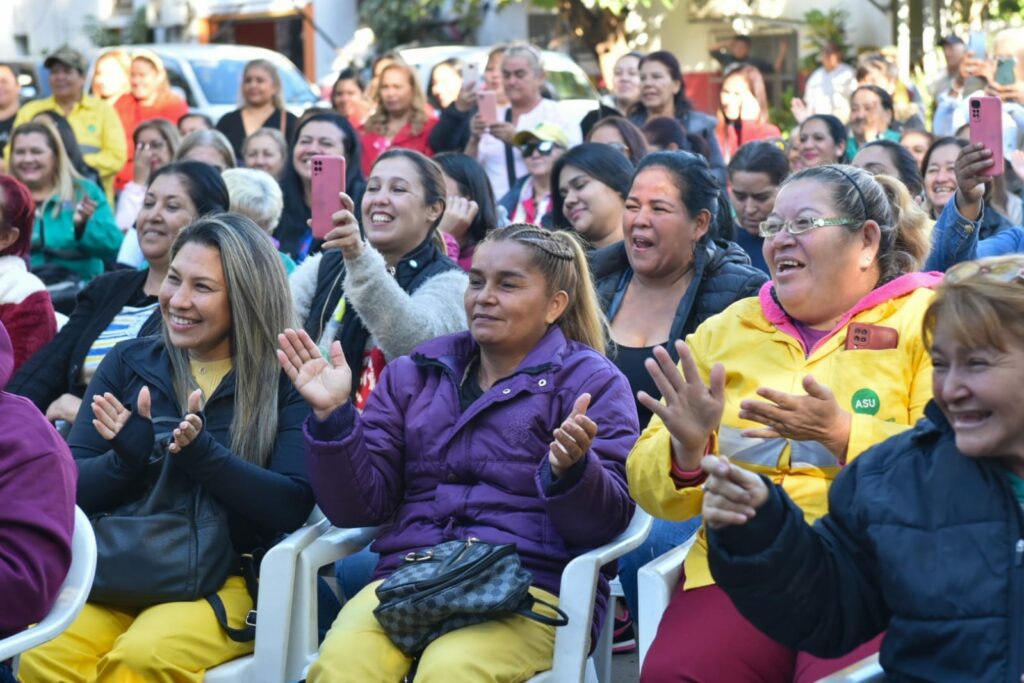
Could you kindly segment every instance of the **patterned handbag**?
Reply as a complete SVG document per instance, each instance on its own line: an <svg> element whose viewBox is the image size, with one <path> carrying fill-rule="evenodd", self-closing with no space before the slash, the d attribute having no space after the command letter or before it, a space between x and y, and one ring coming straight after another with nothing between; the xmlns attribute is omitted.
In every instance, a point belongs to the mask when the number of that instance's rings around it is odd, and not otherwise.
<svg viewBox="0 0 1024 683"><path fill-rule="evenodd" d="M533 597L529 592L533 576L522 567L514 544L493 545L471 537L464 541L449 541L425 550L409 553L402 564L376 590L380 604L373 612L392 642L408 656L417 656L434 639L455 629L515 614L552 626L565 626L568 622L568 616L557 607ZM534 611L535 604L545 605L559 616L555 617Z"/></svg>

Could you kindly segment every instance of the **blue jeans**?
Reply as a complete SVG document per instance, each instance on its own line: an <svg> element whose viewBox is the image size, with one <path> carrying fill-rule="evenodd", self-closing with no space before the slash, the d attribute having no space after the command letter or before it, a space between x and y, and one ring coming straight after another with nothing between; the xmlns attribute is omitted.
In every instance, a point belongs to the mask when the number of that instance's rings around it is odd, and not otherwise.
<svg viewBox="0 0 1024 683"><path fill-rule="evenodd" d="M619 578L631 616L635 620L638 610L638 598L637 575L639 568L681 544L699 529L702 517L698 516L688 520L676 522L655 518L650 534L640 547L618 560Z"/></svg>
<svg viewBox="0 0 1024 683"><path fill-rule="evenodd" d="M379 555L371 551L368 546L358 552L342 559L335 563L335 570L337 581L343 595L348 599L352 598L364 587L369 584L375 568L379 560Z"/></svg>

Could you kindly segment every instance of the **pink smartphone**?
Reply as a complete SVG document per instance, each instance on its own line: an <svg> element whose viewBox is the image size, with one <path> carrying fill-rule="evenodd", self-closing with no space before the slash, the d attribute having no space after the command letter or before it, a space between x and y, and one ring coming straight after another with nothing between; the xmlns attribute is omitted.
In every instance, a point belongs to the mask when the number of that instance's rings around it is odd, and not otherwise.
<svg viewBox="0 0 1024 683"><path fill-rule="evenodd" d="M318 239L323 239L333 228L332 215L343 208L339 193L345 192L345 181L346 165L344 157L336 155L317 155L311 158L311 173L312 217L311 224L313 236Z"/></svg>
<svg viewBox="0 0 1024 683"><path fill-rule="evenodd" d="M495 92L490 90L481 90L478 94L478 106L480 115L483 121L489 124L498 122L497 109L497 97Z"/></svg>
<svg viewBox="0 0 1024 683"><path fill-rule="evenodd" d="M980 143L992 152L993 166L984 174L993 177L1004 173L1003 133L1002 108L1002 102L998 97L981 96L969 98L969 120L970 140L971 144Z"/></svg>

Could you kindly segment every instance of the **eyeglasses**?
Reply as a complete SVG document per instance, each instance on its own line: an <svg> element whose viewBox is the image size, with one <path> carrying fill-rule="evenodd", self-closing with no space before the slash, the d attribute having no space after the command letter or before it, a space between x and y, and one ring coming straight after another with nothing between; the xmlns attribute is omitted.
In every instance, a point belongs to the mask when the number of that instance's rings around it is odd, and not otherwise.
<svg viewBox="0 0 1024 683"><path fill-rule="evenodd" d="M520 145L520 149L524 158L532 156L535 152L539 152L543 156L549 156L555 149L560 147L557 143L550 141L539 141Z"/></svg>
<svg viewBox="0 0 1024 683"><path fill-rule="evenodd" d="M951 284L957 284L978 276L1006 283L1010 283L1018 281L1024 283L1024 261L1018 259L1000 260L995 263L986 263L987 259L980 261L970 261L961 263L952 267L945 273L944 282Z"/></svg>
<svg viewBox="0 0 1024 683"><path fill-rule="evenodd" d="M815 218L806 217L788 221L768 220L759 223L759 235L763 238L772 238L784 230L791 235L799 235L821 227L834 226L846 226L859 225L862 221L849 218Z"/></svg>
<svg viewBox="0 0 1024 683"><path fill-rule="evenodd" d="M140 142L136 144L136 149L141 150L145 150L150 149L154 151L161 151L167 147L166 143L159 141L152 142Z"/></svg>

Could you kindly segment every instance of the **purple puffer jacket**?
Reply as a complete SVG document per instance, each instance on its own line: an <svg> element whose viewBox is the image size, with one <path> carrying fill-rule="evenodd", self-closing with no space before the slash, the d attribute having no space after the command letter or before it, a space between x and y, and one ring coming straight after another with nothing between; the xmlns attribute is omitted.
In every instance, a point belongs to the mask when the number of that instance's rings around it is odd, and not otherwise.
<svg viewBox="0 0 1024 683"><path fill-rule="evenodd" d="M349 403L321 422L311 415L306 424L310 477L318 504L332 523L343 528L391 523L372 546L381 556L374 578L389 576L407 553L447 541L475 537L491 543L516 543L524 567L533 573L535 585L558 595L562 570L573 557L609 541L626 529L634 510L625 477L625 460L638 436L638 418L628 382L612 363L584 344L567 341L559 327L554 325L512 375L496 383L463 413L460 408L459 385L478 348L468 332L437 338L418 346L410 356L395 359L386 368L361 417ZM587 413L599 429L586 458L553 482L547 458L553 432L570 413L577 397L588 392L593 396ZM607 599L607 583L602 578L598 601L598 624Z"/></svg>

